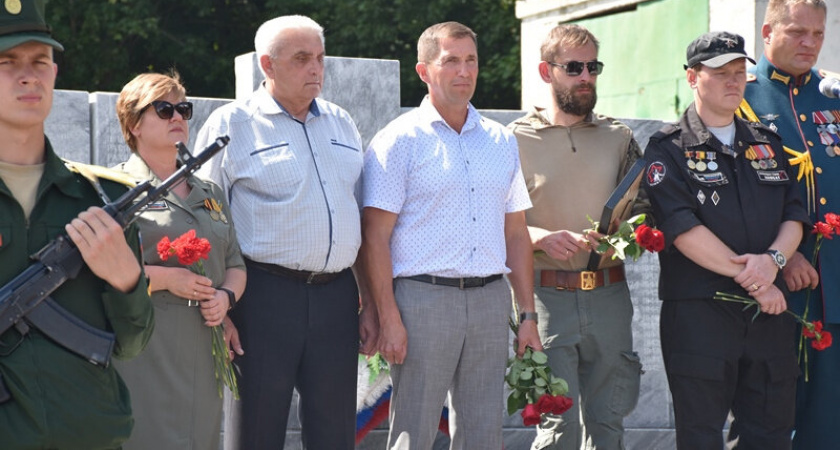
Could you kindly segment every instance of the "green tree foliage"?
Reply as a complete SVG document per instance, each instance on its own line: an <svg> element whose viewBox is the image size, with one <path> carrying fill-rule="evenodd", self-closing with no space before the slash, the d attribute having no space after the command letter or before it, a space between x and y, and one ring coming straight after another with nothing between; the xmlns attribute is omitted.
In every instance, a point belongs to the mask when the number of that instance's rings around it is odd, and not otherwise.
<svg viewBox="0 0 840 450"><path fill-rule="evenodd" d="M480 72L478 86L473 102L479 108L520 108L519 52L519 22L514 13L514 0L428 0L423 2L403 0L181 0L54 0L47 5L47 19L66 51L55 56L60 67L57 88L91 91L119 91L125 83L138 73L177 69L186 83L190 95L229 98L234 96L234 56L253 51L253 36L259 25L266 20L279 15L298 14L308 15L325 27L327 55L354 57L396 59L401 63L401 98L404 106L418 105L427 89L415 73L417 39L424 29L434 23L451 20L469 25L479 36Z"/></svg>

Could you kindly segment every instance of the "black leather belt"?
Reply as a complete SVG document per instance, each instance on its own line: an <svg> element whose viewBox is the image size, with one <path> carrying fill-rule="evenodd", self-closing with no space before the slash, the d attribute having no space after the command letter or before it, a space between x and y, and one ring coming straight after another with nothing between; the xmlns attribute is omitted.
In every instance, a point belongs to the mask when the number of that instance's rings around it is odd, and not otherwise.
<svg viewBox="0 0 840 450"><path fill-rule="evenodd" d="M327 284L337 279L343 271L337 272L315 272L296 270L275 264L263 263L246 259L248 264L271 274L288 278L305 281L308 284L320 285Z"/></svg>
<svg viewBox="0 0 840 450"><path fill-rule="evenodd" d="M484 277L450 278L427 275L418 275L405 278L434 285L440 285L454 287L462 289L481 287L498 280L502 278L501 274Z"/></svg>

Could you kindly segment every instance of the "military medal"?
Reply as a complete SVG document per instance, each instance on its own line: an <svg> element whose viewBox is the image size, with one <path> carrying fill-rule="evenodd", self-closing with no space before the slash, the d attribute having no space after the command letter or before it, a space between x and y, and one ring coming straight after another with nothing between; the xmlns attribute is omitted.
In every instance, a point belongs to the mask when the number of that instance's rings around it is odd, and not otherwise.
<svg viewBox="0 0 840 450"><path fill-rule="evenodd" d="M204 205L205 209L207 209L212 220L216 221L220 221L220 211L217 207L217 203L212 199L204 199Z"/></svg>
<svg viewBox="0 0 840 450"><path fill-rule="evenodd" d="M834 148L836 146L831 145L827 145L825 149L826 153L828 157L832 157L836 156Z"/></svg>
<svg viewBox="0 0 840 450"><path fill-rule="evenodd" d="M718 169L718 165L715 161L716 157L716 153L714 152L708 152L708 156L709 162L707 166L710 171L714 171Z"/></svg>
<svg viewBox="0 0 840 450"><path fill-rule="evenodd" d="M778 167L778 164L775 159L769 159L768 162L770 168L774 169Z"/></svg>
<svg viewBox="0 0 840 450"><path fill-rule="evenodd" d="M763 159L758 162L760 169L765 170L768 168L768 164L766 159Z"/></svg>
<svg viewBox="0 0 840 450"><path fill-rule="evenodd" d="M750 163L753 168L757 170L760 168L758 161L753 160L751 163Z"/></svg>
<svg viewBox="0 0 840 450"><path fill-rule="evenodd" d="M696 170L700 171L701 172L705 171L707 167L707 164L703 161L701 160L696 163Z"/></svg>
<svg viewBox="0 0 840 450"><path fill-rule="evenodd" d="M694 160L692 159L694 154L694 152L690 151L685 151L684 154L687 159L686 163L688 168L692 170L696 169L696 164Z"/></svg>

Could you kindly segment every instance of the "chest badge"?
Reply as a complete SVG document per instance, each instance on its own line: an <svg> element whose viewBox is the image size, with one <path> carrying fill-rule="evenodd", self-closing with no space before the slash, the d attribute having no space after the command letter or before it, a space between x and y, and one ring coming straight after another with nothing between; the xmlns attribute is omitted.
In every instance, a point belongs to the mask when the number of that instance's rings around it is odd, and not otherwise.
<svg viewBox="0 0 840 450"><path fill-rule="evenodd" d="M777 114L768 113L761 116L759 116L759 118L766 121L771 122L775 120L780 116Z"/></svg>
<svg viewBox="0 0 840 450"><path fill-rule="evenodd" d="M714 205L717 206L720 200L720 197L717 191L714 191L711 197L711 199Z"/></svg>
<svg viewBox="0 0 840 450"><path fill-rule="evenodd" d="M169 206L166 200L165 199L161 199L161 200L151 203L150 203L146 209L148 211L162 211L169 210Z"/></svg>

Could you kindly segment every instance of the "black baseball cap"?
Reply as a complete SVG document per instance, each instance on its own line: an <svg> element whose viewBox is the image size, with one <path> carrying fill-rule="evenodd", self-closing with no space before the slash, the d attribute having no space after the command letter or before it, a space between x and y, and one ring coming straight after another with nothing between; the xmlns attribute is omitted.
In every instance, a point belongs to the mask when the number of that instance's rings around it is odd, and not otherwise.
<svg viewBox="0 0 840 450"><path fill-rule="evenodd" d="M46 0L4 0L0 10L0 51L5 51L27 42L40 42L52 46L55 50L63 51L64 47L51 36L51 28L45 23L44 10Z"/></svg>
<svg viewBox="0 0 840 450"><path fill-rule="evenodd" d="M732 33L720 31L706 33L700 36L690 43L687 49L687 64L683 67L687 69L699 64L712 68L719 68L736 59L744 58L755 64L755 60L749 57L745 50L745 42L742 36Z"/></svg>

